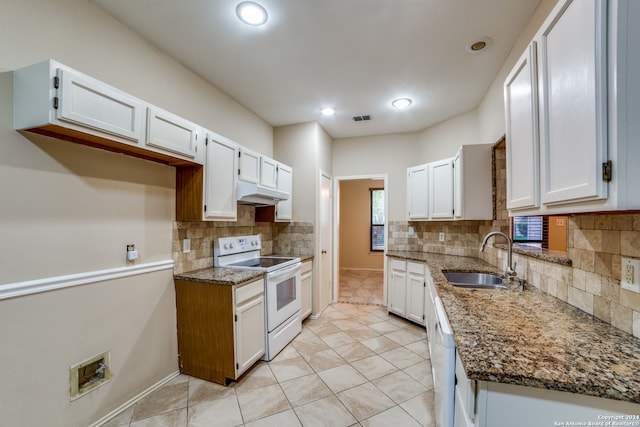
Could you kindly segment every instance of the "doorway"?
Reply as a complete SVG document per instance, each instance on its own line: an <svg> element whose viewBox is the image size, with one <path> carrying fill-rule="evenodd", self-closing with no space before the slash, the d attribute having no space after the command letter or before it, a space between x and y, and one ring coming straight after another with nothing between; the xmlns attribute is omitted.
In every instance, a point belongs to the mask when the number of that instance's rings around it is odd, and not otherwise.
<svg viewBox="0 0 640 427"><path fill-rule="evenodd" d="M387 242L387 209L388 211L386 188L387 190L387 175L372 175L366 176L336 177L334 183L334 225L334 295L337 302L386 306L385 253Z"/></svg>

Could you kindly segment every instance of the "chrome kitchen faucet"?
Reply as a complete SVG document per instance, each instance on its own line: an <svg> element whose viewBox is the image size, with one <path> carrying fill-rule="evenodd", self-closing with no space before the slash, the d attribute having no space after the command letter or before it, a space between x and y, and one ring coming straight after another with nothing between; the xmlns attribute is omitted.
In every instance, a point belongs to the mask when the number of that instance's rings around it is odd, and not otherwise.
<svg viewBox="0 0 640 427"><path fill-rule="evenodd" d="M517 273L515 270L515 265L512 264L512 241L509 236L504 233L497 231L492 231L485 235L485 236L480 247L480 252L483 252L487 242L490 237L495 235L499 235L505 238L507 242L507 265L505 269L503 282L509 283L515 280L519 282L519 290L524 290L524 279L517 278Z"/></svg>

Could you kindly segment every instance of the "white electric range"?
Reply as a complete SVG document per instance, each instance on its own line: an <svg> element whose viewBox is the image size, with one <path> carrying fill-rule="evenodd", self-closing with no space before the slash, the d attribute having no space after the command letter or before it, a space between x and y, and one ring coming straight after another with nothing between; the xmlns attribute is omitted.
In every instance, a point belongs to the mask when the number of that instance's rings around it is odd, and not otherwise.
<svg viewBox="0 0 640 427"><path fill-rule="evenodd" d="M300 258L273 255L261 256L260 252L262 247L260 234L247 236L221 237L214 241L214 266L219 267L265 271L265 309L266 340L267 346L264 360L271 360L303 329L300 315L301 305L301 265Z"/></svg>

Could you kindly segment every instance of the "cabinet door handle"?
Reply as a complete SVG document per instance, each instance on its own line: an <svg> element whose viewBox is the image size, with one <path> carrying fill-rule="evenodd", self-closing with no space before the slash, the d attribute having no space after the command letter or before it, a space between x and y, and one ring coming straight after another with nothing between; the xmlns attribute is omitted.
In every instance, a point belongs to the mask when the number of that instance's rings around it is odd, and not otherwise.
<svg viewBox="0 0 640 427"><path fill-rule="evenodd" d="M326 254L328 252L326 250L322 250L321 252L322 254Z"/></svg>

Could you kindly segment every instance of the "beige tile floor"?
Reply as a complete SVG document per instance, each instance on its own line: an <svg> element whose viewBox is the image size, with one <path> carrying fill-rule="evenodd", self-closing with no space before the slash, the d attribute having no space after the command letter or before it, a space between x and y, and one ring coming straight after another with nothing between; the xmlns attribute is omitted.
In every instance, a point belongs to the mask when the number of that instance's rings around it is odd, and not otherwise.
<svg viewBox="0 0 640 427"><path fill-rule="evenodd" d="M327 308L318 319L304 321L302 332L271 362L260 361L237 382L226 387L182 374L103 426L155 427L264 426L286 427L291 426L435 426L433 412L433 384L424 328L387 314L386 307L338 303Z"/></svg>
<svg viewBox="0 0 640 427"><path fill-rule="evenodd" d="M383 271L365 270L357 270L341 269L339 273L339 285L338 300L339 302L359 304L385 305L383 298Z"/></svg>

